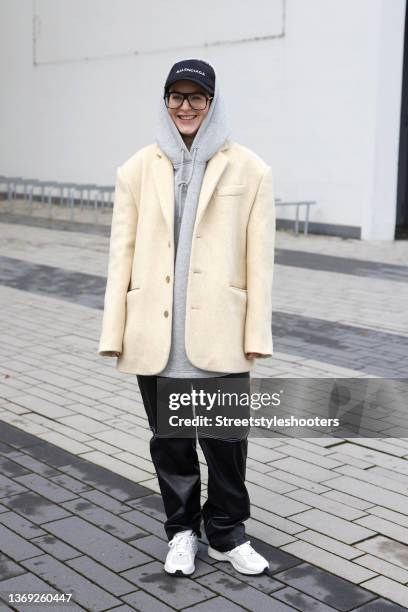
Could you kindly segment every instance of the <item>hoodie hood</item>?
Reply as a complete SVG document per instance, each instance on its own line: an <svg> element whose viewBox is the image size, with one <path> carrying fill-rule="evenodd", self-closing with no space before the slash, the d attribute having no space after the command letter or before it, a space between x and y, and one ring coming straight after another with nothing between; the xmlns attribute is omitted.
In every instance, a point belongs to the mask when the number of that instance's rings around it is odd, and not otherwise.
<svg viewBox="0 0 408 612"><path fill-rule="evenodd" d="M155 140L159 147L172 162L175 173L175 192L179 215L183 199L182 192L184 187L188 189L194 174L197 170L202 175L206 164L224 143L230 133L226 110L223 98L219 88L218 80L216 77L214 95L209 110L196 134L190 150L186 146L182 137L168 111L163 98L161 98Z"/></svg>

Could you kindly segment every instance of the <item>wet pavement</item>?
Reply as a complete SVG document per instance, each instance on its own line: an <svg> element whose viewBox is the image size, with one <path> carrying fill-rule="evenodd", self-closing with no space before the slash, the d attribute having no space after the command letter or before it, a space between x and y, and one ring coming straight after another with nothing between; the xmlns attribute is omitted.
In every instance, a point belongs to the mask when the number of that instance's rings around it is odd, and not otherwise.
<svg viewBox="0 0 408 612"><path fill-rule="evenodd" d="M252 439L249 446L247 481L251 499L251 518L247 522L248 536L272 563L269 575L247 578L205 556L205 539L200 544L200 559L194 579L169 580L161 566L167 550L161 500L148 449L149 431L135 376L117 372L114 360L97 356L107 265L109 217L105 212L95 224L92 211L83 211L80 223L67 221L62 210L50 221L39 211L31 216L20 210L18 215L0 211L0 306L1 310L0 381L0 592L75 590L77 609L100 610L279 610L363 610L369 612L408 609L408 439L394 438L386 440ZM365 243L355 240L278 232L274 283L273 358L259 361L252 376L302 378L408 378L408 320L407 313L408 243ZM207 472L204 457L199 453L203 480L202 501L206 495Z"/></svg>
<svg viewBox="0 0 408 612"><path fill-rule="evenodd" d="M12 609L24 610L40 608L16 603L19 593L72 594L72 600L66 610L142 610L146 612L172 610L257 610L273 611L300 610L385 611L398 612L404 609L363 588L316 567L253 537L252 544L270 561L270 571L258 576L242 576L228 564L217 562L207 556L205 537L201 538L195 573L192 578L175 578L165 575L162 565L168 548L163 526L164 514L160 496L149 489L72 454L4 422L0 422L0 486L0 596L6 604L13 598ZM62 609L61 605L49 603L39 609Z"/></svg>

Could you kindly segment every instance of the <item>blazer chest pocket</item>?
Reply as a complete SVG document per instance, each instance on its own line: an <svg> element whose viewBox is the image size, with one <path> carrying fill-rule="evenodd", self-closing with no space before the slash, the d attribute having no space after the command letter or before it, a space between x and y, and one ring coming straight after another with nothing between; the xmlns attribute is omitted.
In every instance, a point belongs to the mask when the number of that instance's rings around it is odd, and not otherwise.
<svg viewBox="0 0 408 612"><path fill-rule="evenodd" d="M217 188L215 192L216 197L223 196L236 196L240 195L244 192L245 186L244 184L230 184L232 185L227 185Z"/></svg>

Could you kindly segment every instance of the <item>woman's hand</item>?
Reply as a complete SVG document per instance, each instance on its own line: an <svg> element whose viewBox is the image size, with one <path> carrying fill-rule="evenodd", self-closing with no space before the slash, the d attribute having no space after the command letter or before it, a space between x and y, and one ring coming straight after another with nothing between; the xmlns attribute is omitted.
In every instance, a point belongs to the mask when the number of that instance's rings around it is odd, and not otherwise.
<svg viewBox="0 0 408 612"><path fill-rule="evenodd" d="M120 352L112 351L103 351L100 353L102 356L113 357L119 357L121 353Z"/></svg>
<svg viewBox="0 0 408 612"><path fill-rule="evenodd" d="M254 352L249 352L251 353L246 353L247 360L248 359L252 359L260 357L262 357L262 354Z"/></svg>

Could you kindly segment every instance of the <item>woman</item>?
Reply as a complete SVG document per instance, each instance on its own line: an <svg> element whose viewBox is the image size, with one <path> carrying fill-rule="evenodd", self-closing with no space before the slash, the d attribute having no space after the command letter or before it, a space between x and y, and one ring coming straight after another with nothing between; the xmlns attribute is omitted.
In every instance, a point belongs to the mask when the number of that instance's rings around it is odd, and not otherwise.
<svg viewBox="0 0 408 612"><path fill-rule="evenodd" d="M271 168L252 151L230 140L226 112L214 68L205 61L190 59L175 63L167 76L161 101L155 143L141 149L118 169L112 223L107 284L99 355L118 356L117 369L136 375L153 436L150 446L167 517L165 527L170 547L164 568L171 575L191 575L195 568L194 562L202 515L209 544L208 553L213 559L229 561L237 571L247 574L263 573L269 562L256 552L245 537L244 521L251 515L245 480L248 439L222 440L212 437L200 437L199 441L208 465L208 499L200 510L200 474L195 438L159 437L157 381L176 380L181 389L190 390L189 382L212 378L248 380L256 359L271 356L273 352L271 324L275 218Z"/></svg>

